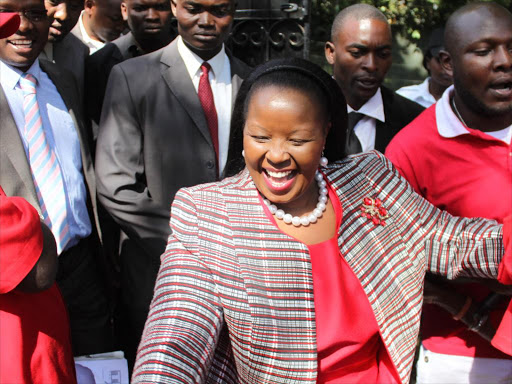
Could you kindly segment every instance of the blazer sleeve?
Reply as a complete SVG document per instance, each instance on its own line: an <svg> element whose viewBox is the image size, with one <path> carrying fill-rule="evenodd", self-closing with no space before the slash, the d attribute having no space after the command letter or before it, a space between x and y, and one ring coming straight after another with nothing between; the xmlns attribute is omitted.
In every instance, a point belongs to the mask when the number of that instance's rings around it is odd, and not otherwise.
<svg viewBox="0 0 512 384"><path fill-rule="evenodd" d="M196 209L189 195L182 190L177 194L172 207L171 224L172 230L165 253L162 256L162 262L155 287L155 291L139 348L132 378L132 383L203 383L209 381L209 372L223 325L223 313L210 270L200 259L198 253L198 238Z"/></svg>
<svg viewBox="0 0 512 384"><path fill-rule="evenodd" d="M437 208L415 192L409 184L383 155L377 154L393 177L399 178L397 190L403 195L398 199L401 205L400 209L404 222L400 225L403 238L410 254L423 260L427 271L445 276L449 279L465 276L470 276L497 279L500 263L504 257L505 249L503 238L503 226L492 220L480 218L464 218L452 216L448 213ZM507 260L511 255L507 252Z"/></svg>
<svg viewBox="0 0 512 384"><path fill-rule="evenodd" d="M137 111L137 102L134 98L129 84L129 80L120 66L115 66L108 81L97 143L96 162L97 188L100 201L126 234L133 240L140 242L143 249L147 249L152 254L160 255L169 234L169 209L158 203L152 198L146 182L144 158L144 139L139 117Z"/></svg>

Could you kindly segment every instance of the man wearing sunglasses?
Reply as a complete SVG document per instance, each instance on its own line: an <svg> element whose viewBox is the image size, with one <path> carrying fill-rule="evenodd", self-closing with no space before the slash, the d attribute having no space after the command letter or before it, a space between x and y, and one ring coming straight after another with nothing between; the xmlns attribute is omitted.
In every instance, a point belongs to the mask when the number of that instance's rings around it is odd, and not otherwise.
<svg viewBox="0 0 512 384"><path fill-rule="evenodd" d="M88 354L110 350L109 310L99 266L101 252L97 219L96 190L88 137L76 86L72 74L59 68L54 64L37 58L47 42L50 22L43 0L0 0L0 13L11 12L17 13L21 18L20 26L12 36L0 39L0 113L2 120L0 127L0 184L8 196L21 196L30 202L55 237L59 259L59 270L56 278L69 312L73 347L75 355Z"/></svg>

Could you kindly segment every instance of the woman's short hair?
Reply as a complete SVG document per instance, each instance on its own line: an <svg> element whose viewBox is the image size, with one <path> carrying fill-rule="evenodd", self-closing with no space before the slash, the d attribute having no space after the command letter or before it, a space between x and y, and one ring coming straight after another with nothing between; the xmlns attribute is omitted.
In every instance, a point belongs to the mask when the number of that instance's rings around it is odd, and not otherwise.
<svg viewBox="0 0 512 384"><path fill-rule="evenodd" d="M347 122L347 115L346 102L340 88L333 78L318 66L306 60L297 58L272 60L256 68L243 83L238 93L235 103L231 121L231 129L229 151L226 167L225 176L235 175L246 166L242 156L243 144L243 131L245 126L248 109L253 94L259 89L271 86L294 89L303 92L311 97L323 108L331 127L327 136L324 154L331 162L345 158L345 142Z"/></svg>

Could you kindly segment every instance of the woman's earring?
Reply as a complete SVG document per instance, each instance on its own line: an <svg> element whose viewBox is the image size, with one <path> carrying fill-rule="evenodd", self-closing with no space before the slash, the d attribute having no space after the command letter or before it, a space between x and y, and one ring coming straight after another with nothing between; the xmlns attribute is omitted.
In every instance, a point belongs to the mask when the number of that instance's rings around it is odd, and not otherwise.
<svg viewBox="0 0 512 384"><path fill-rule="evenodd" d="M322 157L320 159L320 166L325 167L328 165L328 159L324 156L324 152L322 150Z"/></svg>
<svg viewBox="0 0 512 384"><path fill-rule="evenodd" d="M246 151L242 150L242 157L246 158L245 157L245 152Z"/></svg>

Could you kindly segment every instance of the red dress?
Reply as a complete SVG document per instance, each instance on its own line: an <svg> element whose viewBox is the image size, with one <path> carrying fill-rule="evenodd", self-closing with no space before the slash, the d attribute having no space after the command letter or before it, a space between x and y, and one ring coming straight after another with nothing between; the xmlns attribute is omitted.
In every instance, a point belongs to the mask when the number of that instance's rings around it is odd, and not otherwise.
<svg viewBox="0 0 512 384"><path fill-rule="evenodd" d="M399 377L380 335L377 323L367 297L359 281L339 251L338 239L336 235L332 239L313 245L308 245L312 267L316 321L318 362L317 384L323 384L386 383L384 384L400 383ZM341 223L342 211L341 205L335 193L329 187L329 197L336 212L336 234ZM270 220L275 223L274 218L264 203L266 213Z"/></svg>

